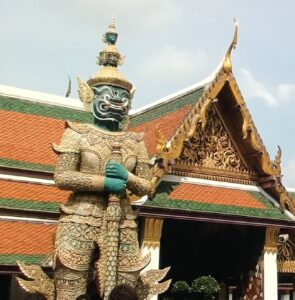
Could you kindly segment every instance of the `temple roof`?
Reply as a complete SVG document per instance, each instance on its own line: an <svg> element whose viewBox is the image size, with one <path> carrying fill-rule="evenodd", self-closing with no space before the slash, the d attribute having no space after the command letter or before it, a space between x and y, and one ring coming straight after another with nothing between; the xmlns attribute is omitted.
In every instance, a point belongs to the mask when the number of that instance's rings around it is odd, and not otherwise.
<svg viewBox="0 0 295 300"><path fill-rule="evenodd" d="M50 96L39 97L34 99L30 98L17 98L5 95L5 91L0 91L0 112L1 124L0 141L1 145L0 152L0 166L10 168L39 171L52 173L55 165L56 157L51 146L53 142L59 142L65 127L65 120L84 122L89 122L93 119L90 114L76 108L62 107L53 102L49 104ZM48 102L45 102L45 97L48 97Z"/></svg>
<svg viewBox="0 0 295 300"><path fill-rule="evenodd" d="M45 220L41 223L25 221L16 220L6 220L0 219L0 230L1 234L0 253L0 265L16 265L16 260L21 260L26 263L33 264L37 263L38 264L49 254L53 251L53 243L54 233L56 229L56 223L51 224L45 223Z"/></svg>
<svg viewBox="0 0 295 300"><path fill-rule="evenodd" d="M208 78L189 87L131 112L130 127L132 131L145 133L145 140L149 154L170 163L171 168L161 180L153 200L133 204L140 209L141 216L153 216L213 222L224 222L262 226L294 227L294 217L286 208L294 214L295 210L293 199L295 192L288 192L280 182L281 176L280 164L281 154L280 149L276 158L271 160L257 130L236 82L231 68L230 53L236 42L234 39L222 63ZM66 120L87 123L92 122L92 115L82 110L82 104L77 100L2 86L0 86L0 116L1 120L0 143L0 237L2 242L0 248L0 264L14 265L17 258L27 262L38 263L53 249L52 238L58 213L58 206L67 200L69 192L57 189L54 185L53 174L56 156L52 150L52 143L59 143L64 130ZM227 150L222 153L223 157L216 156L218 148L225 145ZM159 137L162 137L162 147L159 147ZM161 135L157 134L158 127L161 131ZM219 129L220 135L215 134Z"/></svg>
<svg viewBox="0 0 295 300"><path fill-rule="evenodd" d="M142 216L150 215L167 218L195 220L201 220L217 222L233 222L241 224L248 224L252 226L275 224L282 226L291 227L295 226L295 219L290 213L282 212L277 202L261 188L257 186L222 182L178 176L166 175L159 184L155 197L151 200L147 200L143 204L139 202L138 205Z"/></svg>
<svg viewBox="0 0 295 300"><path fill-rule="evenodd" d="M45 181L45 184L33 182L21 182L16 175L13 180L7 180L0 179L0 209L4 209L7 211L12 210L25 213L32 212L39 212L39 216L43 212L50 213L54 213L56 218L58 218L59 204L65 203L70 193L69 191L60 190L55 186L53 180L50 184ZM24 180L30 180L28 178Z"/></svg>

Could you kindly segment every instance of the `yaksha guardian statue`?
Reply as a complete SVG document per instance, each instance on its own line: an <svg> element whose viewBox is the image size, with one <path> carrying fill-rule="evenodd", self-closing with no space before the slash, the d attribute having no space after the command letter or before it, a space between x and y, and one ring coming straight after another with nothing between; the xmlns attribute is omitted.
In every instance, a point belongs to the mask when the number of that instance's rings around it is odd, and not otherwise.
<svg viewBox="0 0 295 300"><path fill-rule="evenodd" d="M91 281L97 281L97 288L102 299L108 299L108 295L116 285L124 283L136 288L141 299L147 299L149 295L163 292L168 288L170 280L160 284L156 283L165 276L169 269L148 271L140 274L150 261L149 255L143 257L139 248L135 218L129 199L131 194L142 196L148 194L151 190L148 157L143 139L143 135L127 131L128 113L133 92L132 84L119 73L117 66L122 63L122 58L115 45L118 36L113 20L103 38L106 46L99 54L97 61L101 68L87 83L78 78L79 94L86 110L93 113L93 124L82 124L67 122L67 127L59 145L54 145L54 150L59 155L55 171L55 182L59 188L73 191L67 203L61 206L61 214L58 224L55 242L55 249L53 257L54 279L50 279L39 266L29 266L19 263L23 273L35 281L26 281L19 278L19 282L28 292L42 292L47 299L72 300L87 294L87 287Z"/></svg>

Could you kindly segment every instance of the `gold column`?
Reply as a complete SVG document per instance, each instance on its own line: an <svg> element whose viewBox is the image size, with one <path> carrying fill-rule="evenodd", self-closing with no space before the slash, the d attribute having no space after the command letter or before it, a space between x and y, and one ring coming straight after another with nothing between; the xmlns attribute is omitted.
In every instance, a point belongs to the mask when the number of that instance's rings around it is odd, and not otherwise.
<svg viewBox="0 0 295 300"><path fill-rule="evenodd" d="M264 248L264 252L269 253L277 253L278 251L277 245L278 239L278 237L280 229L276 227L267 227L266 231Z"/></svg>
<svg viewBox="0 0 295 300"><path fill-rule="evenodd" d="M144 229L143 247L152 248L158 247L160 246L160 242L162 231L163 219L157 218L145 218Z"/></svg>

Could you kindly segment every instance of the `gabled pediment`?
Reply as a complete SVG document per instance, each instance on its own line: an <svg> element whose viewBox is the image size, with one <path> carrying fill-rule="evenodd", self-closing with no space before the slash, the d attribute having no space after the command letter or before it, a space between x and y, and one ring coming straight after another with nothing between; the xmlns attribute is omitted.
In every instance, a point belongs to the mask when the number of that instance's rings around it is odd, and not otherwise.
<svg viewBox="0 0 295 300"><path fill-rule="evenodd" d="M165 172L155 173L156 182L165 173L169 172L174 175L242 183L259 185L279 203L282 210L287 209L295 215L295 201L286 190L281 181L281 151L280 147L274 160L271 160L268 152L260 136L233 75L230 58L230 54L236 43L237 31L236 27L234 39L227 52L223 63L213 79L206 87L201 97L195 103L180 124L173 135L166 141L162 134L158 134L158 144L156 148L158 160L163 162Z"/></svg>
<svg viewBox="0 0 295 300"><path fill-rule="evenodd" d="M242 181L249 180L254 181L257 177L257 173L246 164L244 158L238 150L233 139L227 130L214 106L211 106L206 113L206 125L202 130L202 123L197 123L193 136L185 141L182 152L175 162L173 169L175 173L186 173L193 177L198 176L205 178L212 178L216 177L225 179L226 178L231 181Z"/></svg>

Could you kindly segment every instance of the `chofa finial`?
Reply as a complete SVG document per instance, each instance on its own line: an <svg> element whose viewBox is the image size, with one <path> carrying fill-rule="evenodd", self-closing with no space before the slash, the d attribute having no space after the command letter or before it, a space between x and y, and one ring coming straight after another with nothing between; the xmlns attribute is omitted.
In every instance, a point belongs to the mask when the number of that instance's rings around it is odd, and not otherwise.
<svg viewBox="0 0 295 300"><path fill-rule="evenodd" d="M238 23L234 17L234 27L235 29L233 39L226 53L224 61L223 66L224 71L227 73L231 72L232 68L231 59L231 52L233 48L235 49L237 44L238 34Z"/></svg>

